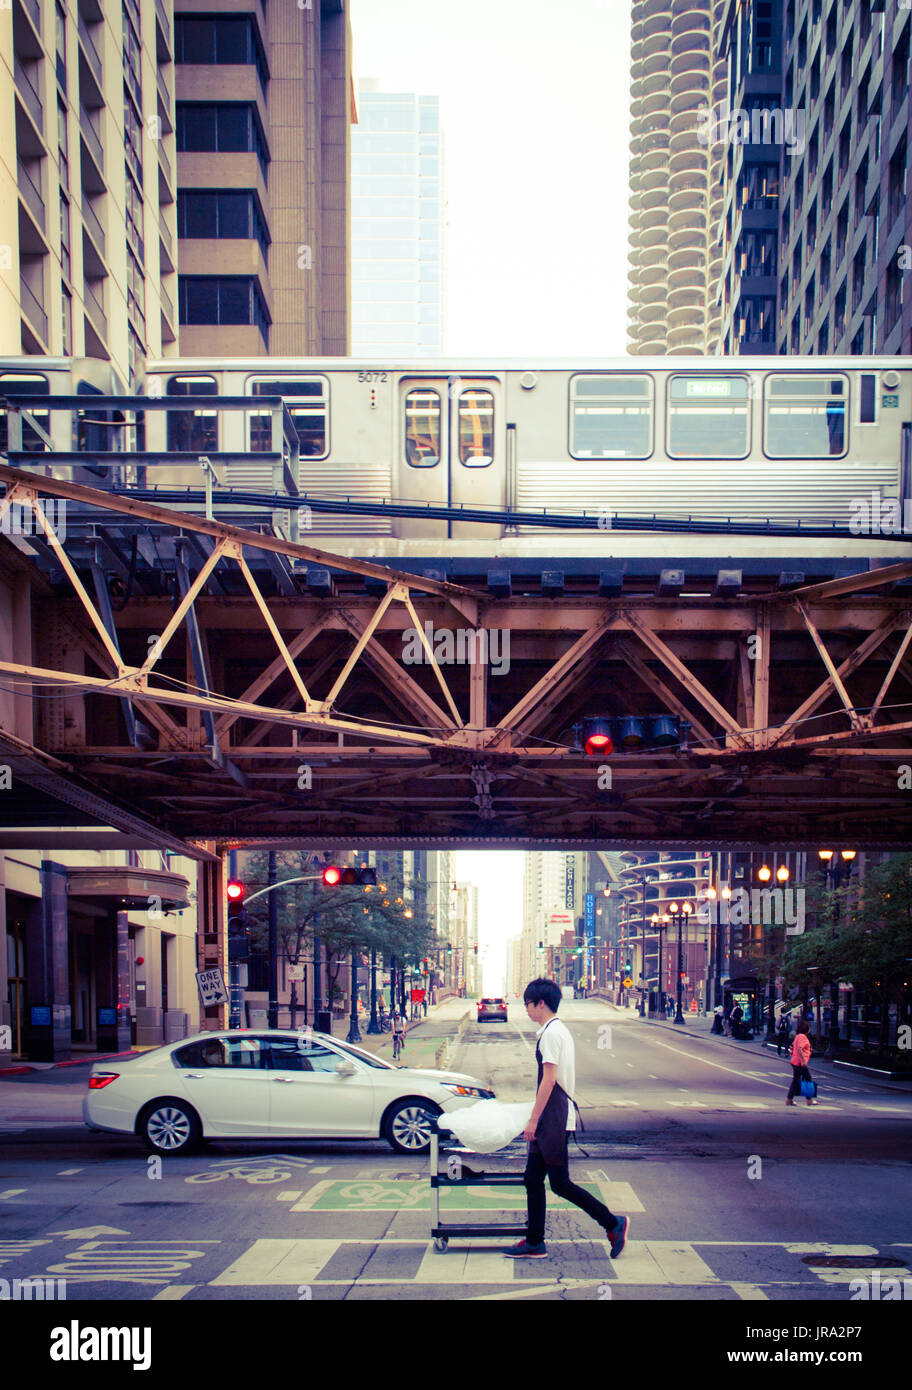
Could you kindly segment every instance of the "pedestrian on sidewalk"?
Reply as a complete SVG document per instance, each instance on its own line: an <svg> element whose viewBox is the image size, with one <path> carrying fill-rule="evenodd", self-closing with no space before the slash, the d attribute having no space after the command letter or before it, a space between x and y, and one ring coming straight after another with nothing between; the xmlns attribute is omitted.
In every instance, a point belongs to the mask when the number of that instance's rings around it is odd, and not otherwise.
<svg viewBox="0 0 912 1390"><path fill-rule="evenodd" d="M812 1052L812 1048L809 1036L809 1023L803 1019L796 1025L796 1034L792 1048L790 1058L793 1073L791 1083L786 1100L786 1105L793 1105L795 1096L801 1093L801 1081L812 1081L808 1065ZM817 1104L816 1098L807 1097L807 1105Z"/></svg>
<svg viewBox="0 0 912 1390"><path fill-rule="evenodd" d="M713 1034L722 1035L724 1031L723 1022L723 1010L721 1005L716 1005L714 1011L714 1017L711 1031Z"/></svg>
<svg viewBox="0 0 912 1390"><path fill-rule="evenodd" d="M790 1031L789 1018L787 1013L783 1011L780 1016L778 1024L776 1037L777 1041L777 1056L781 1056L783 1048L789 1049Z"/></svg>
<svg viewBox="0 0 912 1390"><path fill-rule="evenodd" d="M556 1016L562 996L560 987L552 980L539 978L527 985L523 997L529 1019L539 1025L536 1044L537 1088L533 1110L523 1134L529 1145L524 1179L527 1195L527 1236L505 1254L512 1258L542 1258L546 1256L545 1233L546 1210L545 1177L549 1180L552 1192L579 1207L603 1228L611 1243L610 1256L615 1259L623 1251L629 1226L628 1217L617 1217L592 1195L571 1181L568 1162L568 1137L576 1128L576 1107L573 1097L575 1082L575 1050L572 1034Z"/></svg>

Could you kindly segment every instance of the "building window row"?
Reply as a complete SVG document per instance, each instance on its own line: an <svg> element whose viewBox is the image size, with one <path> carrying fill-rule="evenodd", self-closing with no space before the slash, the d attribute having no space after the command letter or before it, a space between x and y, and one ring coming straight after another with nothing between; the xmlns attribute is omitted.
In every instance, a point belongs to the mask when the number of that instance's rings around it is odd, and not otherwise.
<svg viewBox="0 0 912 1390"><path fill-rule="evenodd" d="M258 283L254 277L234 276L179 276L179 321L181 325L252 325L258 328L267 347L270 320L266 303Z"/></svg>
<svg viewBox="0 0 912 1390"><path fill-rule="evenodd" d="M256 154L265 180L267 176L269 155L265 137L257 110L251 103L178 103L176 110L176 126L177 148L179 152L250 152Z"/></svg>
<svg viewBox="0 0 912 1390"><path fill-rule="evenodd" d="M224 190L184 189L178 193L178 236L185 239L257 239L261 248L264 260L268 259L269 234L257 195L253 190L231 191Z"/></svg>
<svg viewBox="0 0 912 1390"><path fill-rule="evenodd" d="M250 16L200 15L175 15L175 62L179 64L210 65L255 65L262 89L265 93L269 78L267 62L255 19Z"/></svg>

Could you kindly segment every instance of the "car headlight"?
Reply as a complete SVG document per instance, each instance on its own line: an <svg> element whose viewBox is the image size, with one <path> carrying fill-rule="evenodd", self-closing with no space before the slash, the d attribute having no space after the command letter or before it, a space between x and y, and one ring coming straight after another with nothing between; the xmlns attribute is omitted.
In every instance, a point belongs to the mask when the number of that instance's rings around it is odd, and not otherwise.
<svg viewBox="0 0 912 1390"><path fill-rule="evenodd" d="M444 1089L449 1090L452 1094L466 1097L487 1098L494 1098L494 1092L489 1090L471 1086L467 1086L457 1083L440 1083Z"/></svg>

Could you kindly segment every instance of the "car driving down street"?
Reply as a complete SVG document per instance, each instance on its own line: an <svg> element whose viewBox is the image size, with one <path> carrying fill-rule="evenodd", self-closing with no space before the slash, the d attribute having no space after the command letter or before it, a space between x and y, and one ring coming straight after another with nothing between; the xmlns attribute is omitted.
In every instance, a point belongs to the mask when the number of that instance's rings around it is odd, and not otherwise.
<svg viewBox="0 0 912 1390"><path fill-rule="evenodd" d="M94 1064L83 1103L83 1120L90 1129L135 1134L154 1152L170 1155L188 1153L208 1138L284 1138L385 1139L397 1153L425 1153L430 1143L430 1117L493 1097L495 1093L474 1077L448 1071L394 1066L369 1052L319 1033L272 1030L257 1032L238 1030L200 1034L131 1058Z"/></svg>

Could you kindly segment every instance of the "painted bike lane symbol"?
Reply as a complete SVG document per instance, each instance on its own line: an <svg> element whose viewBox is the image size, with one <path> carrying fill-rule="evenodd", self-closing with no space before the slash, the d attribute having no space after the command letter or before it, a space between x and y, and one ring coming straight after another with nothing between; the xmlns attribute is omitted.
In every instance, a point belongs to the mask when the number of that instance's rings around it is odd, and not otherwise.
<svg viewBox="0 0 912 1390"><path fill-rule="evenodd" d="M205 1172L188 1176L184 1180L189 1183L210 1183L233 1177L251 1184L270 1184L291 1179L295 1169L306 1172L313 1159L284 1155L271 1155L247 1160L221 1160L214 1163Z"/></svg>

